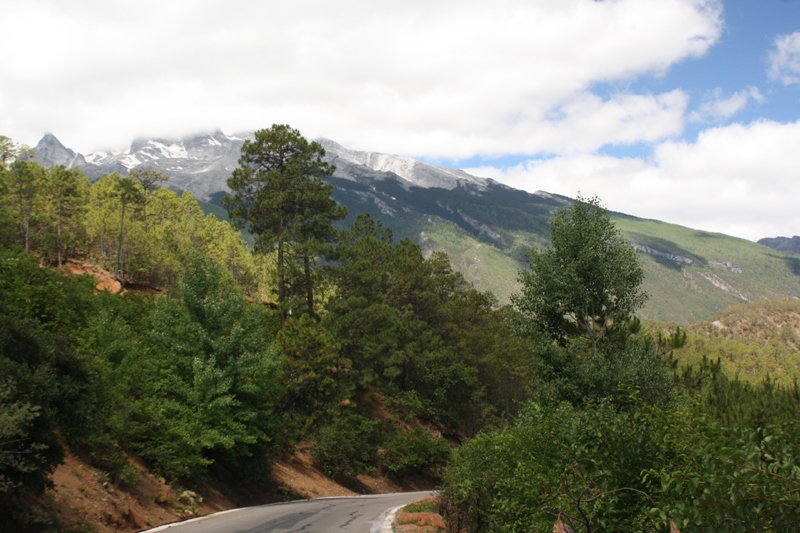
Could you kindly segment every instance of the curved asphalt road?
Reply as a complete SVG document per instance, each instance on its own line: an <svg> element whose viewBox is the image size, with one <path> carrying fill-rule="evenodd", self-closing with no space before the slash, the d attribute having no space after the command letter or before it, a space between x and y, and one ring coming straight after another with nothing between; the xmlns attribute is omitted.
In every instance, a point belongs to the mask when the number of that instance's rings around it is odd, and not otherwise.
<svg viewBox="0 0 800 533"><path fill-rule="evenodd" d="M147 533L163 532L168 533L340 533L376 533L391 532L389 517L396 508L432 495L434 492L413 492L350 497L324 498L266 505L232 510L183 522L165 525L147 531Z"/></svg>

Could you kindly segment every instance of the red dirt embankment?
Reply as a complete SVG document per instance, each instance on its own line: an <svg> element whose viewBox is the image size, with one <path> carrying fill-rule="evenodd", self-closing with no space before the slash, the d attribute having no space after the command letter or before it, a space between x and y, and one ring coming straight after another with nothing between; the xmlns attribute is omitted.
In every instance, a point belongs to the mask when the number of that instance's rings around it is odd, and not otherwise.
<svg viewBox="0 0 800 533"><path fill-rule="evenodd" d="M64 463L59 466L52 475L53 488L45 494L44 505L56 514L65 528L88 526L98 533L137 532L169 523L243 506L275 502L280 500L332 496L348 496L366 493L384 493L408 490L424 490L432 488L430 480L410 481L402 486L385 477L362 475L349 480L346 487L327 477L316 466L306 444L299 447L292 455L273 464L273 480L279 489L274 492L263 492L244 491L234 483L205 484L192 490L171 486L163 479L149 472L143 462L135 456L127 455L126 459L138 472L138 482L129 486L118 479L110 479L108 474L67 451ZM65 263L64 271L71 274L88 274L94 277L97 291L120 292L120 284L112 274L87 261L71 260ZM403 531L418 533L431 530L426 522L424 527L409 524Z"/></svg>

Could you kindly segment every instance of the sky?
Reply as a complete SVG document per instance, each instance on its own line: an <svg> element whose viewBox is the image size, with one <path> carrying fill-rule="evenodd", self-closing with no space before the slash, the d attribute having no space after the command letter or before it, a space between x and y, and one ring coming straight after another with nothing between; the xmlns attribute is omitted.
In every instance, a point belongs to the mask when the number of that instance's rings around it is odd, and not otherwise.
<svg viewBox="0 0 800 533"><path fill-rule="evenodd" d="M522 190L597 197L611 210L750 239L800 234L800 0L378 0L228 0L141 0L135 3L112 0L2 0L0 23L0 134L32 147L48 131L75 151L125 150L135 137L175 137L219 128L230 134L266 128L275 123L288 123L309 138L328 137L352 149L398 154L492 178Z"/></svg>

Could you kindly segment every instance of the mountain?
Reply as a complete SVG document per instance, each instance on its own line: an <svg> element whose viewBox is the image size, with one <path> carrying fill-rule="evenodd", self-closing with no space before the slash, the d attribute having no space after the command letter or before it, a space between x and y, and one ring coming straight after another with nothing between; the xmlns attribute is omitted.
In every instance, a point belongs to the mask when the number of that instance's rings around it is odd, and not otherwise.
<svg viewBox="0 0 800 533"><path fill-rule="evenodd" d="M790 238L786 237L764 238L760 239L758 243L776 250L798 254L800 254L800 236L794 236Z"/></svg>
<svg viewBox="0 0 800 533"><path fill-rule="evenodd" d="M318 139L326 150L326 160L338 168L328 181L335 186L334 198L348 209L347 226L360 212L368 212L392 229L397 239L407 237L418 243L428 255L436 250L447 252L455 269L460 271L480 289L493 291L503 303L518 289L517 271L526 266L525 253L530 247L547 245L551 213L573 201L568 198L543 192L530 193L517 190L490 179L473 176L462 171L435 166L401 156L350 150L328 139ZM644 318L687 324L713 317L731 305L759 300L800 299L800 258L746 240L612 212L613 219L628 242L638 250L646 272L645 288L652 296L641 313ZM46 165L63 164L80 168L93 178L116 171L122 174L139 165L159 170L170 176L169 187L193 193L208 212L224 217L218 202L228 191L225 181L238 163L239 149L252 134L226 135L219 130L180 138L136 139L125 153L95 153L84 156L64 147L53 135L46 135L35 148L38 160Z"/></svg>
<svg viewBox="0 0 800 533"><path fill-rule="evenodd" d="M490 180L473 176L463 171L434 166L409 158L387 154L349 150L339 144L327 139L316 139L326 149L327 161L337 166L336 177L358 181L371 181L377 179L396 179L406 188L413 186L425 188L441 188L449 190L470 185L479 190L485 190Z"/></svg>
<svg viewBox="0 0 800 533"><path fill-rule="evenodd" d="M203 200L218 192L228 190L225 182L238 163L239 152L244 140L243 136L228 136L218 130L210 133L202 133L180 138L135 139L126 152L97 152L84 156L66 148L51 134L46 134L34 149L37 153L35 160L46 166L59 164L80 169L92 179L115 172L125 175L131 169L140 166L160 171L170 176L169 187L176 190L188 190L199 199Z"/></svg>
<svg viewBox="0 0 800 533"><path fill-rule="evenodd" d="M160 171L170 176L169 187L178 190L187 190L200 200L211 200L216 193L229 191L226 181L238 164L239 153L245 139L253 139L252 133L229 136L217 130L211 133L202 133L180 138L135 139L126 152L96 152L85 156L65 147L54 135L47 133L34 148L36 155L35 160L45 166L61 165L78 168L93 179L115 172L125 175L130 169L140 166ZM386 179L399 181L403 187L441 188L450 190L460 186L473 185L479 190L485 188L489 180L472 176L462 171L433 166L408 158L385 154L349 150L329 139L317 139L327 151L326 160L337 167L335 177L362 183Z"/></svg>
<svg viewBox="0 0 800 533"><path fill-rule="evenodd" d="M63 165L69 168L76 167L82 168L87 164L82 155L78 154L72 150L65 147L54 135L47 132L35 147L36 156L35 157L36 161L46 167Z"/></svg>

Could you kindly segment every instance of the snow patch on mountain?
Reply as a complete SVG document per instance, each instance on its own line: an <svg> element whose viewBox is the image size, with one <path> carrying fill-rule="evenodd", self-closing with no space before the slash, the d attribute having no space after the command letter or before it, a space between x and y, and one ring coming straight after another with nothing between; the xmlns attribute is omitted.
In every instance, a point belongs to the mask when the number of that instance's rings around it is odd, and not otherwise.
<svg viewBox="0 0 800 533"><path fill-rule="evenodd" d="M317 140L326 150L328 159L338 167L335 176L351 179L358 175L364 168L384 173L386 177L399 177L407 188L411 186L426 188L436 187L451 190L461 186L470 186L479 190L486 190L488 185L488 179L473 176L463 171L430 165L410 158L382 153L350 150L331 140L322 138Z"/></svg>
<svg viewBox="0 0 800 533"><path fill-rule="evenodd" d="M237 166L241 148L246 139L255 138L252 133L226 134L219 130L174 138L137 138L125 152L98 151L84 156L64 147L52 134L47 134L35 148L38 154L36 159L45 166L62 164L68 167L78 167L93 179L116 171L123 175L138 167L154 169L167 174L170 178L166 185L176 190L187 190L202 201L219 192L229 192L226 181ZM472 194L481 195L493 180L476 177L462 171L427 164L410 158L381 153L350 150L329 139L318 139L327 152L324 160L337 166L334 177L365 183L375 180L395 180L408 191L411 187L453 189L462 187ZM380 210L393 216L394 209L383 203Z"/></svg>

